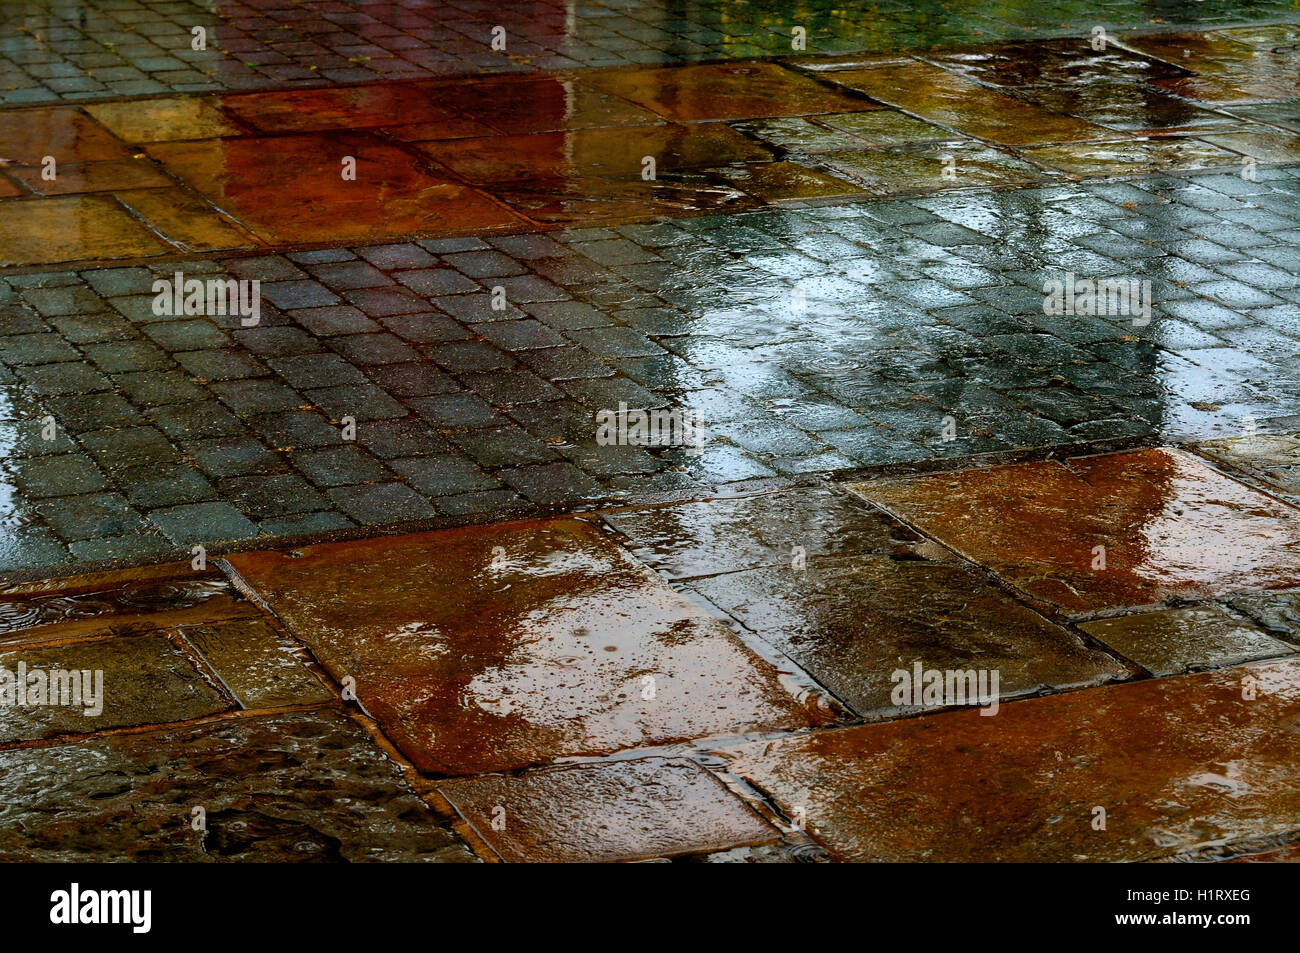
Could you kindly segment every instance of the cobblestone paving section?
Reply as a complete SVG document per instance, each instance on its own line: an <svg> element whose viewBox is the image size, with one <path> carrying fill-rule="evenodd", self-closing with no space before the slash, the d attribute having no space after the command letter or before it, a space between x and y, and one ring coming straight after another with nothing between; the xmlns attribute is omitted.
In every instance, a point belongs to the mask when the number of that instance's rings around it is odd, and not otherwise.
<svg viewBox="0 0 1300 953"><path fill-rule="evenodd" d="M1231 437L1252 427L1280 433L1299 412L1300 284L1293 267L1300 241L1300 168L1261 169L1256 183L1229 173L953 195L837 207L769 211L604 229L393 244L175 264L188 277L227 276L261 281L261 325L242 328L239 318L154 314L152 284L171 264L6 276L3 280L3 393L5 569L158 554L178 547L448 517L483 520L551 505L669 493L698 494L716 485L1029 448L1073 447L1093 441ZM1153 319L1044 314L1044 282L1069 275L1151 281ZM621 406L688 411L708 429L704 449L597 444L594 414ZM503 288L504 310L492 308L492 288Z"/></svg>
<svg viewBox="0 0 1300 953"><path fill-rule="evenodd" d="M1194 4L1147 4L1132 0L998 3L966 2L957 10L933 0L897 0L860 6L771 0L677 4L636 0L594 3L536 2L512 5L508 12L490 2L338 2L334 0L260 0L244 3L202 4L170 0L103 0L90 4L55 1L0 6L0 103L15 104L149 94L359 82L438 75L679 63L699 60L791 55L793 27L804 27L808 54L897 51L1059 35L1088 35L1096 24L1116 31L1172 24L1207 27L1295 19L1295 6L1283 0L1212 1ZM494 26L506 29L506 50L491 49ZM206 29L206 50L192 49L194 27Z"/></svg>

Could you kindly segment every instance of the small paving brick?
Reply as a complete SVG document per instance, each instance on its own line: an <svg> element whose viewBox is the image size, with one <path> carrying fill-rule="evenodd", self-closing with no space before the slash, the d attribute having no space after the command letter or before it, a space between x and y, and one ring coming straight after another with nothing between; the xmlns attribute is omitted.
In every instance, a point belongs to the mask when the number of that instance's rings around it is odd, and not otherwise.
<svg viewBox="0 0 1300 953"><path fill-rule="evenodd" d="M213 383L210 387L223 403L241 416L296 409L309 402L295 391L279 383L265 379L246 379Z"/></svg>
<svg viewBox="0 0 1300 953"><path fill-rule="evenodd" d="M338 355L331 353L320 353L288 356L269 359L268 364L292 386L302 389L350 384L365 383L365 375Z"/></svg>
<svg viewBox="0 0 1300 953"><path fill-rule="evenodd" d="M145 525L140 516L122 495L117 493L93 493L79 496L67 496L38 503L35 508L54 531L65 540L80 540L98 536L116 535L137 530Z"/></svg>
<svg viewBox="0 0 1300 953"><path fill-rule="evenodd" d="M151 521L170 539L176 544L209 543L248 538L257 535L258 528L229 503L219 502L204 502L153 510L148 514Z"/></svg>
<svg viewBox="0 0 1300 953"><path fill-rule="evenodd" d="M365 384L308 390L303 395L336 420L348 415L359 421L401 417L406 415L406 409L394 400L383 390L373 385Z"/></svg>
<svg viewBox="0 0 1300 953"><path fill-rule="evenodd" d="M414 270L394 272L393 278L416 293L430 297L481 291L480 286L476 282L454 270L447 268L426 268Z"/></svg>
<svg viewBox="0 0 1300 953"><path fill-rule="evenodd" d="M390 477L389 471L373 458L355 447L345 446L291 454L291 463L317 486L328 487L378 482Z"/></svg>
<svg viewBox="0 0 1300 953"><path fill-rule="evenodd" d="M513 369L484 374L462 374L459 378L468 388L497 406L558 400L565 396L544 380L529 371Z"/></svg>
<svg viewBox="0 0 1300 953"><path fill-rule="evenodd" d="M237 436L203 440L182 444L186 453L193 457L201 469L210 476L215 478L269 472L279 466L279 459L254 438Z"/></svg>
<svg viewBox="0 0 1300 953"><path fill-rule="evenodd" d="M450 434L449 438L455 445L483 467L519 466L533 463L548 462L556 458L555 452L522 429L508 425Z"/></svg>
<svg viewBox="0 0 1300 953"><path fill-rule="evenodd" d="M369 485L338 487L328 491L328 495L334 504L350 516L364 524L395 523L428 519L437 515L436 509L407 486L395 483L380 485Z"/></svg>
<svg viewBox="0 0 1300 953"><path fill-rule="evenodd" d="M318 282L309 280L277 281L263 281L260 286L262 296L278 307L286 309L318 307L332 305L338 302L339 297Z"/></svg>
<svg viewBox="0 0 1300 953"><path fill-rule="evenodd" d="M393 335L384 333L339 336L328 339L326 343L347 361L362 365L401 363L418 359L419 355L409 346Z"/></svg>
<svg viewBox="0 0 1300 953"><path fill-rule="evenodd" d="M482 336L499 347L509 351L517 351L549 347L564 344L564 339L546 326L534 320L500 322L484 326L480 332Z"/></svg>
<svg viewBox="0 0 1300 953"><path fill-rule="evenodd" d="M228 478L218 483L222 496L256 519L279 518L289 514L320 510L327 507L327 502L302 477L292 473L258 474Z"/></svg>
<svg viewBox="0 0 1300 953"><path fill-rule="evenodd" d="M386 459L397 457L430 455L445 452L449 447L444 437L428 422L418 417L409 416L398 419L375 420L358 427L357 443L377 456Z"/></svg>
<svg viewBox="0 0 1300 953"><path fill-rule="evenodd" d="M234 335L240 346L257 355L269 358L293 355L318 353L324 350L315 338L298 328L289 326L267 327L263 326L235 332Z"/></svg>
<svg viewBox="0 0 1300 953"><path fill-rule="evenodd" d="M498 481L486 473L467 458L455 455L443 454L391 460L389 465L419 492L432 497L441 497L492 489L499 486Z"/></svg>
<svg viewBox="0 0 1300 953"><path fill-rule="evenodd" d="M235 349L196 351L175 354L174 358L187 371L195 377L210 381L219 380L230 380L260 376L267 373L266 368L251 355Z"/></svg>
<svg viewBox="0 0 1300 953"><path fill-rule="evenodd" d="M352 334L378 332L381 328L358 308L348 305L336 305L325 307L297 309L289 313L294 320L310 333L318 337L326 337L339 334Z"/></svg>
<svg viewBox="0 0 1300 953"><path fill-rule="evenodd" d="M150 466L161 465L174 461L178 456L176 449L162 433L151 427L141 426L96 431L80 435L79 440L96 458L101 466L111 471L136 466Z"/></svg>
<svg viewBox="0 0 1300 953"><path fill-rule="evenodd" d="M571 463L563 462L501 470L497 476L533 503L549 504L586 499L595 499L610 495L608 490Z"/></svg>
<svg viewBox="0 0 1300 953"><path fill-rule="evenodd" d="M91 458L77 454L63 454L55 456L16 461L11 464L18 485L27 496L34 498L69 496L90 493L107 488L104 476Z"/></svg>
<svg viewBox="0 0 1300 953"><path fill-rule="evenodd" d="M241 422L215 401L205 401L197 403L170 405L151 409L145 413L162 431L175 440L193 439L242 433L245 429Z"/></svg>
<svg viewBox="0 0 1300 953"><path fill-rule="evenodd" d="M386 270L418 268L428 267L436 263L436 259L418 245L407 243L394 244L365 247L356 250L360 256L377 267Z"/></svg>
<svg viewBox="0 0 1300 953"><path fill-rule="evenodd" d="M291 411L289 412L258 415L247 418L248 425L262 435L274 448L327 446L340 443L343 437L342 430L335 427L314 411Z"/></svg>
<svg viewBox="0 0 1300 953"><path fill-rule="evenodd" d="M382 316L380 320L383 326L406 341L417 344L431 344L446 341L464 340L470 337L470 331L461 324L442 314L434 312L420 311L421 312Z"/></svg>
<svg viewBox="0 0 1300 953"><path fill-rule="evenodd" d="M188 465L179 464L163 467L138 467L114 473L114 480L133 504L140 508L147 509L216 499L216 492L210 483L197 471Z"/></svg>
<svg viewBox="0 0 1300 953"><path fill-rule="evenodd" d="M460 386L455 380L430 363L411 363L378 365L367 368L368 375L387 392L397 397L417 397L449 393L460 390Z"/></svg>

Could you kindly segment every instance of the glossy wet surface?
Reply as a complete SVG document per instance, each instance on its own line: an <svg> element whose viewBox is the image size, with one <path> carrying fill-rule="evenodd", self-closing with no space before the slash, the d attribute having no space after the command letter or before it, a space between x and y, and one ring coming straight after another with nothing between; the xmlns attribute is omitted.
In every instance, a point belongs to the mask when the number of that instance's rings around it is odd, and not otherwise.
<svg viewBox="0 0 1300 953"><path fill-rule="evenodd" d="M183 564L13 585L3 593L4 669L102 671L104 707L92 715L67 704L5 709L0 759L16 795L0 813L0 849L6 857L77 858L99 851L136 859L206 859L604 861L674 858L723 862L818 860L1224 859L1294 838L1297 591L1219 592L1215 602L1073 623L991 580L988 569L1013 580L1039 557L1022 545L1017 559L967 564L946 532L909 513L920 534L844 490L802 487L745 496L231 555L204 573ZM898 676L915 672L970 679L971 694L898 696ZM1224 532L1239 540L1259 537L1260 504L1221 511ZM1203 531L1206 515L1185 495L1167 508L1167 533ZM183 838L130 833L185 825L195 797L208 806L207 831ZM1028 494L1017 506L1039 522L1079 530L1047 497ZM1109 810L1109 834L1099 837L1090 824L1097 802ZM1148 452L1117 457L1108 472L1128 473ZM1185 492L1189 471L1170 467L1171 488ZM1276 503L1275 519L1300 526L1295 509ZM982 471L917 478L950 482ZM1216 483L1216 507L1232 495Z"/></svg>
<svg viewBox="0 0 1300 953"><path fill-rule="evenodd" d="M1186 452L1153 449L1133 452L859 484L856 491L978 563L989 567L1022 591L1074 615L1300 584L1300 532L1294 509L1221 474Z"/></svg>
<svg viewBox="0 0 1300 953"><path fill-rule="evenodd" d="M809 831L839 859L862 861L1137 861L1218 845L1247 834L1285 838L1293 831L1300 798L1294 766L1300 747L1295 721L1300 663L1280 660L1238 669L1108 687L1006 705L992 719L967 711L742 746L725 751L729 769L765 790L788 816L797 806L804 809ZM1242 700L1242 678L1256 678L1262 691L1253 702ZM1106 829L1092 827L1097 806L1106 809Z"/></svg>
<svg viewBox="0 0 1300 953"><path fill-rule="evenodd" d="M673 861L1287 859L1297 828L1296 660L1300 645L1300 278L1300 96L1295 9L1275 1L1197 3L1172 15L1120 0L1105 8L1110 40L1094 49L1095 9L887 3L853 11L827 4L533 4L511 12L504 51L490 49L493 4L283 4L54 7L40 1L0 9L0 775L0 855L7 859ZM259 319L156 309L154 280L175 276L259 283ZM620 409L702 425L702 442L615 440L598 423ZM1048 282L1132 281L1137 308L1046 308ZM67 696L72 672L103 680L103 698ZM189 48L194 23L208 26L208 49Z"/></svg>
<svg viewBox="0 0 1300 953"><path fill-rule="evenodd" d="M565 757L611 753L624 748L671 743L705 735L806 726L825 719L811 698L804 712L781 687L774 670L744 649L729 632L627 559L589 523L572 520L549 524L516 524L354 544L316 546L287 556L266 554L233 555L231 565L297 637L306 642L337 679L353 678L360 705L389 727L398 746L422 770L441 775L462 775L519 768Z"/></svg>
<svg viewBox="0 0 1300 953"><path fill-rule="evenodd" d="M692 761L633 760L547 771L537 771L514 777L498 775L440 785L439 790L504 862L585 862L627 860L706 852L777 841L781 832L733 795L714 777Z"/></svg>
<svg viewBox="0 0 1300 953"><path fill-rule="evenodd" d="M536 235L504 235L40 273L0 277L5 504L0 569L162 554L184 546L451 517L523 514L545 505L699 493L712 486L1025 449L1087 446L1094 441L1229 438L1249 424L1284 435L1300 410L1295 278L1288 273L1296 180L1279 169L1252 185L1232 175L1002 191L829 208L788 209ZM1043 281L1093 269L1130 269L1152 283L1152 319L1043 314ZM179 269L187 274L260 281L260 324L245 328L236 316L154 314L153 280ZM596 414L620 405L688 412L705 427L703 449L597 444ZM255 211L268 228L305 228L338 217L307 205ZM865 135L910 135L914 130L829 117ZM20 201L90 203L105 213L114 199L100 194ZM215 214L176 218L191 234L222 223ZM140 208L177 190L143 189L122 194ZM355 440L345 440L342 418L357 420ZM310 133L276 138L288 150ZM737 148L761 149L731 130Z"/></svg>

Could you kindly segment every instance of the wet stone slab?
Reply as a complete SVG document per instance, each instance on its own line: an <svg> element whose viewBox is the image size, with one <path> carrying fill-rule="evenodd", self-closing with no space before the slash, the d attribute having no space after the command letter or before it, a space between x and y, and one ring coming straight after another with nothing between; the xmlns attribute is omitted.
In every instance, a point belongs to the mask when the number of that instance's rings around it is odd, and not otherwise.
<svg viewBox="0 0 1300 953"><path fill-rule="evenodd" d="M723 850L778 841L781 834L699 765L685 760L645 759L527 772L518 776L494 775L442 784L439 789L472 828L505 862L582 862L630 860Z"/></svg>
<svg viewBox="0 0 1300 953"><path fill-rule="evenodd" d="M1148 613L1116 617L1083 623L1079 626L1091 636L1156 675L1172 675L1195 669L1233 665L1252 660L1290 654L1294 648L1267 635L1252 623L1236 616L1214 603Z"/></svg>
<svg viewBox="0 0 1300 953"><path fill-rule="evenodd" d="M1105 138L1105 131L1077 118L1048 112L935 66L913 62L861 70L830 73L829 79L925 120L949 127L966 135L1010 145L1087 140Z"/></svg>
<svg viewBox="0 0 1300 953"><path fill-rule="evenodd" d="M635 510L621 510L604 514L604 520L625 537L634 556L673 579L685 579L765 566L792 566L802 559L865 553L910 553L922 542L919 536L875 510L821 487L730 499L719 499Z"/></svg>
<svg viewBox="0 0 1300 953"><path fill-rule="evenodd" d="M599 88L617 94L670 120L693 121L736 119L842 112L878 108L862 100L828 88L806 77L774 64L715 64L665 69L598 74L590 82Z"/></svg>
<svg viewBox="0 0 1300 953"><path fill-rule="evenodd" d="M195 572L186 564L162 564L147 567L31 583L15 583L0 590L0 645L13 645L26 641L74 638L87 635L128 634L180 624L253 616L258 614L256 607L242 598L219 572Z"/></svg>
<svg viewBox="0 0 1300 953"><path fill-rule="evenodd" d="M354 678L358 700L420 770L445 775L475 774L722 733L800 727L828 717L814 709L804 710L782 687L773 669L743 648L728 629L630 560L591 523L567 519L552 522L507 524L353 543L323 544L292 553L247 553L228 558L238 573L338 680Z"/></svg>
<svg viewBox="0 0 1300 953"><path fill-rule="evenodd" d="M180 631L183 637L208 664L239 703L246 709L260 709L291 705L320 704L333 700L334 696L313 674L296 653L296 647L261 619L242 619L218 624L183 627Z"/></svg>
<svg viewBox="0 0 1300 953"><path fill-rule="evenodd" d="M1294 501L1300 501L1300 439L1295 436L1257 434L1253 436L1208 441L1194 446L1197 451Z"/></svg>
<svg viewBox="0 0 1300 953"><path fill-rule="evenodd" d="M725 752L730 769L772 796L787 816L804 807L808 832L839 859L861 861L1101 861L1141 861L1245 837L1294 836L1300 825L1300 733L1295 730L1300 696L1300 662L1278 660L1235 669L1122 684L1007 704L992 718L970 710L742 745ZM1094 808L1106 810L1106 830L1093 830ZM1243 700L1243 677L1253 678L1255 701Z"/></svg>
<svg viewBox="0 0 1300 953"><path fill-rule="evenodd" d="M1295 644L1300 644L1300 591L1274 591L1239 595L1226 600L1230 606L1250 618L1275 637L1286 639Z"/></svg>
<svg viewBox="0 0 1300 953"><path fill-rule="evenodd" d="M36 649L0 652L0 742L36 740L67 733L87 733L116 728L185 721L229 710L233 705L163 633L107 639Z"/></svg>
<svg viewBox="0 0 1300 953"><path fill-rule="evenodd" d="M910 678L918 662L924 670L998 672L998 682L991 692L1004 700L1045 690L1082 688L1128 677L1128 669L1103 653L1086 647L1076 636L1048 622L965 567L921 561L862 556L812 560L805 571L783 566L720 575L693 583L692 588L786 654L863 717L892 718L922 710L921 699L906 695L901 703L894 696L900 670Z"/></svg>
<svg viewBox="0 0 1300 953"><path fill-rule="evenodd" d="M1124 453L856 484L853 489L1033 596L1073 613L1152 605L1172 599L1197 599L1262 588L1282 588L1300 583L1300 522L1294 509L1219 473L1191 454L1177 450L1149 449Z"/></svg>
<svg viewBox="0 0 1300 953"><path fill-rule="evenodd" d="M248 717L171 730L100 737L73 745L0 752L0 772L8 796L0 807L0 857L7 861L265 861L290 862L397 861L474 861L473 855L405 784L399 771L364 730L340 713L329 711ZM207 832L193 831L190 824L194 807L205 809Z"/></svg>

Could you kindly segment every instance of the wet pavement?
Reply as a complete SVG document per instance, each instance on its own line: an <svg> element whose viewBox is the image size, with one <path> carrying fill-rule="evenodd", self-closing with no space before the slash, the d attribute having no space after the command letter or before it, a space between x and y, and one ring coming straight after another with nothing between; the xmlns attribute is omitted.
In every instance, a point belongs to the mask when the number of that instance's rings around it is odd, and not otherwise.
<svg viewBox="0 0 1300 953"><path fill-rule="evenodd" d="M254 3L215 8L125 0L73 8L34 2L0 9L0 786L0 858L15 859L813 862L879 860L1295 860L1300 836L1300 276L1300 22L1287 4L965 6L959 17L934 4L534 4L503 13L490 4Z"/></svg>
<svg viewBox="0 0 1300 953"><path fill-rule="evenodd" d="M1243 561L1206 535L1205 520L1238 539L1264 539L1261 519L1300 525L1295 511L1181 451L1142 450L847 485L781 488L738 496L235 554L198 573L187 562L12 585L0 599L5 671L101 672L103 688L72 706L8 712L0 724L0 770L14 795L0 814L5 857L319 861L378 859L537 861L680 859L730 863L853 860L1209 860L1262 855L1296 840L1300 581ZM1107 592L1106 612L1081 620L1073 605L1050 606L1023 576L1057 546L1041 527L1070 526L1089 545L1086 492L1040 493L1043 467L1126 476L1134 499L1162 501L1125 516L1124 538L1161 543L1136 567L1117 546L1110 568L1126 587ZM969 513L981 479L1027 488L1017 503L1044 542L1034 551L1021 531L1014 559L977 548L902 503L973 480L946 500ZM1205 566L1195 590L1137 587L1133 580L1170 569L1153 557L1193 548ZM1062 516L1058 500L1072 498L1081 512ZM1157 452L1179 464L1152 465Z"/></svg>

